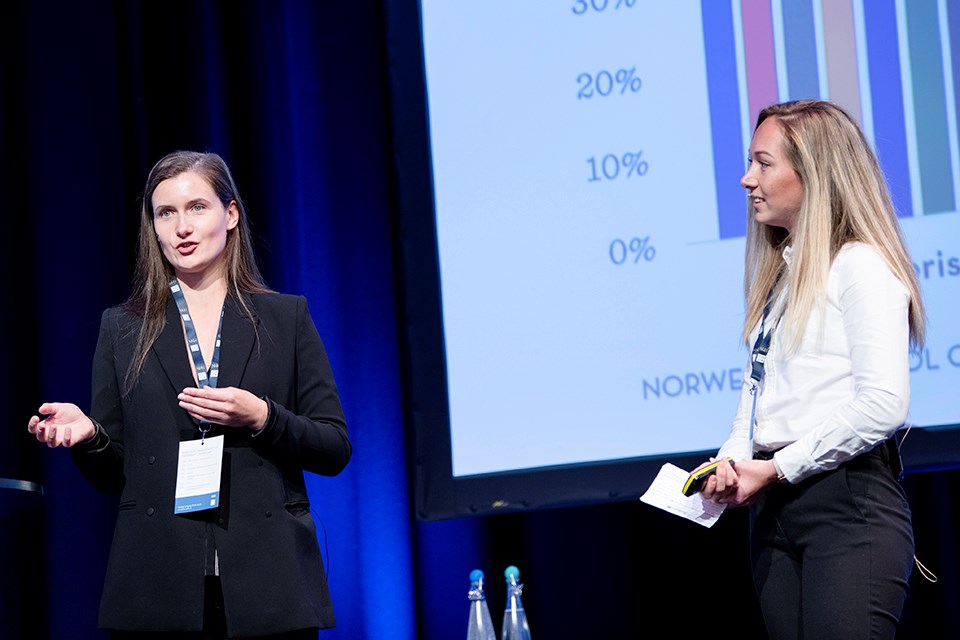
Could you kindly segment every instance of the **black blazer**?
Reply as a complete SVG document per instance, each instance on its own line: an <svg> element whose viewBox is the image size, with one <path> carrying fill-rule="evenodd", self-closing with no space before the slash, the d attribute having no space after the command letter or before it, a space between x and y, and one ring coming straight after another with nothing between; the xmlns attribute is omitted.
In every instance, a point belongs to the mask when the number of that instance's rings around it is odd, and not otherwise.
<svg viewBox="0 0 960 640"><path fill-rule="evenodd" d="M204 578L216 549L229 635L265 635L301 628L334 626L335 622L302 470L330 476L340 473L353 453L332 371L304 297L260 293L246 298L256 322L252 324L234 297L228 297L224 308L218 388L239 387L268 400L270 417L265 428L254 436L248 429L215 426L208 436L225 435L220 508L188 515L173 514L179 442L200 438L196 421L178 405L177 393L195 384L176 305L172 299L168 302L165 329L152 347L136 385L125 395L123 381L135 348L140 319L118 307L104 311L94 360L91 417L101 425L97 437L70 450L79 470L100 490L120 494L118 513L101 602L99 624L104 629L145 630L198 630L202 628Z"/></svg>

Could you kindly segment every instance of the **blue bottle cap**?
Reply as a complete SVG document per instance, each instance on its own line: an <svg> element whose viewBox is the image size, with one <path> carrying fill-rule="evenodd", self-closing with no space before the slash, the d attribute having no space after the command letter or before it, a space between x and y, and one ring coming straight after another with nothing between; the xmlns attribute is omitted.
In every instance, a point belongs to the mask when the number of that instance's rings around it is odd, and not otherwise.
<svg viewBox="0 0 960 640"><path fill-rule="evenodd" d="M480 569L476 569L470 572L469 578L473 582L477 582L483 579L484 575L483 571L479 570Z"/></svg>
<svg viewBox="0 0 960 640"><path fill-rule="evenodd" d="M509 580L510 579L516 580L519 576L519 569L515 566L511 565L506 568L504 572L504 576Z"/></svg>

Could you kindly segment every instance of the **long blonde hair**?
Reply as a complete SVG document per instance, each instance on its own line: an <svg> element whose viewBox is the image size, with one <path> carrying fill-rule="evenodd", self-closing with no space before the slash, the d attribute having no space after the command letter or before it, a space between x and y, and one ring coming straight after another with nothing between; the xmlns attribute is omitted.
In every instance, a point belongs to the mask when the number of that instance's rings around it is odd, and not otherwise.
<svg viewBox="0 0 960 640"><path fill-rule="evenodd" d="M757 129L767 118L773 118L783 135L783 151L803 184L803 198L791 238L785 229L760 224L751 213L749 202L744 284L747 308L743 332L744 341L749 344L749 334L759 321L770 292L786 287L788 294L782 325L789 349L795 349L814 307L821 303L832 261L845 244L858 241L874 247L909 292L909 321L911 346L918 347L924 343L925 314L919 285L879 163L858 125L841 107L827 101L803 100L771 105L758 114ZM787 277L781 250L789 243L793 245L792 266Z"/></svg>

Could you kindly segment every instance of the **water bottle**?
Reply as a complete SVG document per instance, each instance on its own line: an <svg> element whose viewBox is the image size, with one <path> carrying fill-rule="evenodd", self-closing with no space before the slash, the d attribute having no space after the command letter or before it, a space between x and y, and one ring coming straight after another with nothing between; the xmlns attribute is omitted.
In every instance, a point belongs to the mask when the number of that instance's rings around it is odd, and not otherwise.
<svg viewBox="0 0 960 640"><path fill-rule="evenodd" d="M475 569L470 574L470 588L468 595L470 602L470 612L468 624L467 640L496 640L496 635L488 605L485 599L483 584L484 573L480 569Z"/></svg>
<svg viewBox="0 0 960 640"><path fill-rule="evenodd" d="M510 565L505 571L507 594L501 640L531 640L530 630L521 599L523 585L518 582L519 574L517 567Z"/></svg>

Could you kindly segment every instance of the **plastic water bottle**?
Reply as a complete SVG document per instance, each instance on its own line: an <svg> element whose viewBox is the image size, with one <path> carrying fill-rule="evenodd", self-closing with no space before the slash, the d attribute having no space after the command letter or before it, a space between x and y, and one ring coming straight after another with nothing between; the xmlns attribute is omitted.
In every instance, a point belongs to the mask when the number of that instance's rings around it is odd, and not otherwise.
<svg viewBox="0 0 960 640"><path fill-rule="evenodd" d="M475 569L470 574L470 588L468 595L470 602L470 610L467 634L467 640L496 640L496 633L494 629L491 615L485 598L483 584L484 573L480 569Z"/></svg>
<svg viewBox="0 0 960 640"><path fill-rule="evenodd" d="M518 582L519 574L518 568L511 565L505 571L507 594L501 640L531 640L530 631L521 598L523 585Z"/></svg>

